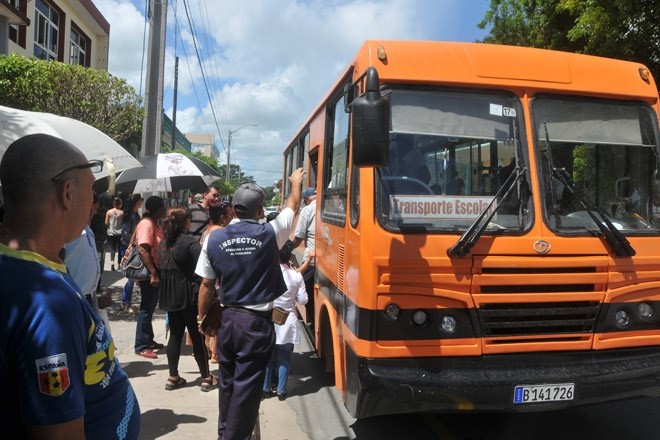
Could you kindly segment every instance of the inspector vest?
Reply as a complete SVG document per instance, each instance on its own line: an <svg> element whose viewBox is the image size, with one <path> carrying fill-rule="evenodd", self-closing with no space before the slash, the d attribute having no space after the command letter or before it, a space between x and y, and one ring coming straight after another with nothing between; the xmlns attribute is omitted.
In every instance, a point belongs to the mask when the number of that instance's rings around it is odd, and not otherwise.
<svg viewBox="0 0 660 440"><path fill-rule="evenodd" d="M220 282L220 302L226 306L249 306L267 303L274 300L285 292L287 288L280 269L279 254L275 232L270 225L246 221L239 221L212 233L208 238L207 253L210 262Z"/></svg>

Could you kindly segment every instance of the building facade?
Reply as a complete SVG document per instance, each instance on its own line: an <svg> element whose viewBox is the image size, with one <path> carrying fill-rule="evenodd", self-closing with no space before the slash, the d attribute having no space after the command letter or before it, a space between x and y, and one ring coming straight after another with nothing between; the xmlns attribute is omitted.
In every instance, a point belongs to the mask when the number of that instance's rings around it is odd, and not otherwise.
<svg viewBox="0 0 660 440"><path fill-rule="evenodd" d="M109 41L110 25L91 0L0 0L0 54L16 53L25 56L48 60L54 60L70 64L75 64L100 70L107 70L108 66Z"/></svg>
<svg viewBox="0 0 660 440"><path fill-rule="evenodd" d="M193 152L191 143L189 139L175 127L175 139L176 141L173 146L172 137L173 123L170 117L169 117L163 112L162 119L161 152L168 152L173 151L178 148L182 148L189 152Z"/></svg>
<svg viewBox="0 0 660 440"><path fill-rule="evenodd" d="M0 55L7 55L13 53L23 56L81 66L98 70L108 71L110 25L91 0L0 0ZM163 113L161 128L161 151L170 151L178 147L191 151L191 142L176 128L175 142L172 146L172 121ZM140 149L139 145L132 145L127 147L131 153L137 156ZM214 141L212 137L210 152L215 151Z"/></svg>
<svg viewBox="0 0 660 440"><path fill-rule="evenodd" d="M211 134L205 133L188 133L184 135L191 142L191 152L196 153L200 153L206 156L217 160L219 154L216 146L215 145L215 136Z"/></svg>

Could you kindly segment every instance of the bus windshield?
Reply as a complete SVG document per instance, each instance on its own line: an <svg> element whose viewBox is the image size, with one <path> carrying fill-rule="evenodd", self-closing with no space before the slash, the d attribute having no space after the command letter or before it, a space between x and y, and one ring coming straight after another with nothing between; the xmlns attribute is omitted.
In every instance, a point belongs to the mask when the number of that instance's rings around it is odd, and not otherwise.
<svg viewBox="0 0 660 440"><path fill-rule="evenodd" d="M382 226L391 231L459 232L467 230L485 210L495 210L484 232L500 232L521 233L530 225L532 207L529 197L526 158L521 154L519 128L522 115L518 100L512 95L491 93L477 93L425 90L392 89L387 94L391 107L390 153L388 165L376 169L377 216ZM517 167L523 171L522 178L510 179L510 191L499 191Z"/></svg>
<svg viewBox="0 0 660 440"><path fill-rule="evenodd" d="M660 181L658 177L658 123L649 107L640 103L626 103L603 100L542 96L534 99L532 106L532 117L536 131L536 148L544 201L544 220L555 232L564 234L597 232L600 227L596 222L607 222L623 234L657 234L660 229Z"/></svg>

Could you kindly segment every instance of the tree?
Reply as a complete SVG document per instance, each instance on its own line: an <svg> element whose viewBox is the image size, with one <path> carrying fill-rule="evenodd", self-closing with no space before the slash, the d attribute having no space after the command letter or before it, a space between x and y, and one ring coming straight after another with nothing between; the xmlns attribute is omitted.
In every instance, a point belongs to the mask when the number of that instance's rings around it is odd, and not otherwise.
<svg viewBox="0 0 660 440"><path fill-rule="evenodd" d="M660 77L660 5L657 0L491 0L490 7L477 27L484 29L490 24L490 33L482 42L544 48L616 58L643 63L649 68L657 81Z"/></svg>
<svg viewBox="0 0 660 440"><path fill-rule="evenodd" d="M277 195L275 191L275 187L271 186L266 186L268 187L264 187L264 190L266 195L264 204L268 206L272 206L275 205L272 201Z"/></svg>
<svg viewBox="0 0 660 440"><path fill-rule="evenodd" d="M107 72L54 61L47 61L11 54L7 56L0 56L0 104L10 107L25 110L47 112L80 120L102 131L121 144L125 146L140 140L144 110L141 106L141 98L125 80L115 77Z"/></svg>

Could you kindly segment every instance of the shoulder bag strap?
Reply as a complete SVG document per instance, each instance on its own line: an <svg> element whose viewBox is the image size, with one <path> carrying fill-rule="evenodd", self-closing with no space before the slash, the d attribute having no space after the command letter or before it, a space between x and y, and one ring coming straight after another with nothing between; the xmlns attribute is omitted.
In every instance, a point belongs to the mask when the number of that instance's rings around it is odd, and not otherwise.
<svg viewBox="0 0 660 440"><path fill-rule="evenodd" d="M135 225L133 229L133 232L129 243L132 245L136 246L137 244L135 241L136 233L137 229L137 225L138 225L140 221L138 221Z"/></svg>
<svg viewBox="0 0 660 440"><path fill-rule="evenodd" d="M199 228L194 231L192 235L196 235L197 234L201 231L208 225L209 221L208 217L207 219Z"/></svg>

